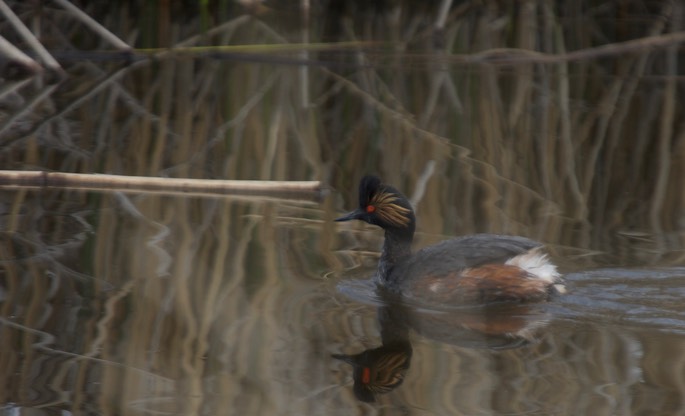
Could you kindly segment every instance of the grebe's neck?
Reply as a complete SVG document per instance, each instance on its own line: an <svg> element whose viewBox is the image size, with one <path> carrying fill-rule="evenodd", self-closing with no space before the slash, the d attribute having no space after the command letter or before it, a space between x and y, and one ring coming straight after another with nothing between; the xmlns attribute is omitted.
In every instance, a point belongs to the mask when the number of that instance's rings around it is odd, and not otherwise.
<svg viewBox="0 0 685 416"><path fill-rule="evenodd" d="M409 232L399 232L394 229L385 229L385 238L381 255L378 266L378 272L377 277L381 283L390 283L390 278L393 268L402 261L408 258L411 254L411 247L413 239L413 229Z"/></svg>

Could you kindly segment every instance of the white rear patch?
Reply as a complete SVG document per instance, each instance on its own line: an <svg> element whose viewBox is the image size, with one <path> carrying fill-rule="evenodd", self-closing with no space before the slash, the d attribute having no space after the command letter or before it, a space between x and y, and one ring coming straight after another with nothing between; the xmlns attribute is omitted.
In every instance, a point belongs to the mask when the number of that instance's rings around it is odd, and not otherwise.
<svg viewBox="0 0 685 416"><path fill-rule="evenodd" d="M438 282L434 282L429 285L429 290L435 293L439 293L441 290L442 289L442 285Z"/></svg>
<svg viewBox="0 0 685 416"><path fill-rule="evenodd" d="M554 285L555 289L560 293L564 293L566 291L564 286L561 282L561 276L554 264L550 262L548 256L538 247L507 260L505 264L516 266L526 271L537 278Z"/></svg>

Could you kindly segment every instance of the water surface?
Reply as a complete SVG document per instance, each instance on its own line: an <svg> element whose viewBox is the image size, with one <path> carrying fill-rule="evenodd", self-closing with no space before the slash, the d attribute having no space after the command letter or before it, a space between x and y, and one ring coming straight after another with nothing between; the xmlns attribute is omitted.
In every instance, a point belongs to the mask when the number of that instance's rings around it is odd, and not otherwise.
<svg viewBox="0 0 685 416"><path fill-rule="evenodd" d="M530 310L517 311L528 327L521 341L517 334L494 338L472 330L474 323L493 322L497 316L462 311L412 310L422 316L407 334L414 353L402 384L367 405L353 395L351 366L332 358L331 354L353 354L382 345L378 309L384 306L368 279L374 272L373 248L345 249L340 242L358 235L376 238L373 228L341 227L324 219L330 215L313 203L244 202L222 198L210 199L89 193L68 191L4 192L2 308L3 373L15 380L3 391L6 410L39 409L51 414L61 410L122 414L273 414L349 414L372 409L413 414L676 414L681 410L685 309L682 303L685 269L676 267L632 268L601 268L567 273L569 293Z"/></svg>

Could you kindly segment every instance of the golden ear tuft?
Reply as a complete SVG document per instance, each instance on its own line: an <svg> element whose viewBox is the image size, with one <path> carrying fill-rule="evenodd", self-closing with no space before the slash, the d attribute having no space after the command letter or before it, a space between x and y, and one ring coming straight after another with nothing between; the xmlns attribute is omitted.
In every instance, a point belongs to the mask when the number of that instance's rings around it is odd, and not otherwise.
<svg viewBox="0 0 685 416"><path fill-rule="evenodd" d="M374 194L368 204L375 206L375 214L384 221L391 225L399 227L407 227L410 222L409 214L411 210L396 203L398 197L392 193L385 192L381 191Z"/></svg>
<svg viewBox="0 0 685 416"><path fill-rule="evenodd" d="M399 351L386 354L377 361L374 365L375 369L374 373L375 377L367 387L375 393L386 393L402 383L409 367L409 355Z"/></svg>

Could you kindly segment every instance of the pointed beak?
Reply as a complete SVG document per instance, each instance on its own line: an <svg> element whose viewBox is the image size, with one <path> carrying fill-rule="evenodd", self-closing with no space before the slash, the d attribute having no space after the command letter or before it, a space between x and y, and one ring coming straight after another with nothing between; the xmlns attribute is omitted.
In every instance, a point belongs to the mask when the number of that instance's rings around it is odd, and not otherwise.
<svg viewBox="0 0 685 416"><path fill-rule="evenodd" d="M353 366L355 366L356 362L355 361L355 357L353 356L341 354L332 354L331 357L338 360L342 361Z"/></svg>
<svg viewBox="0 0 685 416"><path fill-rule="evenodd" d="M360 219L361 217L364 213L359 209L356 210L351 212L343 216L336 219L334 220L337 222L349 221L351 220Z"/></svg>

